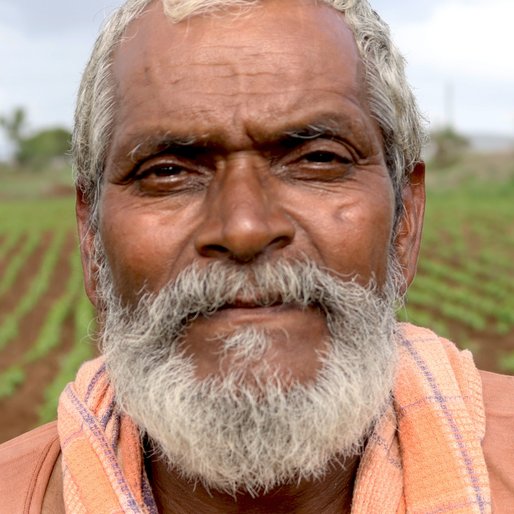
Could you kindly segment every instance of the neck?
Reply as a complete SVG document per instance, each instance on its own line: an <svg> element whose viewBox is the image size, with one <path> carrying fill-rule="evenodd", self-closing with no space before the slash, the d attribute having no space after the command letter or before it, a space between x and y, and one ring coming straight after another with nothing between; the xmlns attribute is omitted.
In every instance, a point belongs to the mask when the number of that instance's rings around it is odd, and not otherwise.
<svg viewBox="0 0 514 514"><path fill-rule="evenodd" d="M319 514L350 513L353 488L358 462L357 457L345 462L344 467L338 464L330 467L325 476L315 481L303 481L294 484L281 486L265 494L253 497L247 493L239 493L235 497L227 494L205 489L201 484L194 484L185 480L172 470L170 471L162 461L153 456L147 463L149 477L159 512L163 514L183 514L246 513L259 514L272 512L276 514L285 513L306 514L315 512Z"/></svg>

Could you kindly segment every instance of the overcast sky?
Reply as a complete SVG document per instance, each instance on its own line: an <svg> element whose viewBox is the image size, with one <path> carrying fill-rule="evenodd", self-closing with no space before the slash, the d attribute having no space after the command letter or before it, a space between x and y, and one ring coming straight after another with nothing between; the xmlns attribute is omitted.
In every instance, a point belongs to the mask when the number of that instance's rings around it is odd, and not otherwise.
<svg viewBox="0 0 514 514"><path fill-rule="evenodd" d="M514 136L514 28L514 0L371 0L374 7L390 25L395 39L408 61L408 75L417 95L422 110L433 125L441 125L450 119L456 128L467 133L487 133ZM59 125L71 127L74 99L82 71L101 23L122 0L0 0L0 114L10 113L15 106L24 106L27 110L31 129ZM447 96L454 98L450 108L445 107Z"/></svg>

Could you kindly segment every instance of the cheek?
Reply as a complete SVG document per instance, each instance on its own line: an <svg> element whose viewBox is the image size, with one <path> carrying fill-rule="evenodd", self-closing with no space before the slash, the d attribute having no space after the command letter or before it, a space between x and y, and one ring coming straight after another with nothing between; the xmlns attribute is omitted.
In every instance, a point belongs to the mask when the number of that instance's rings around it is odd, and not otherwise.
<svg viewBox="0 0 514 514"><path fill-rule="evenodd" d="M162 275L162 265L161 250L156 243L156 238L153 231L137 230L135 226L129 231L118 225L115 231L109 226L101 231L108 263L109 263L117 290L126 300L132 299L136 292L141 290L145 284L152 288L158 277Z"/></svg>
<svg viewBox="0 0 514 514"><path fill-rule="evenodd" d="M386 201L370 202L368 197L367 201L363 198L358 200L333 203L326 202L323 208L318 214L317 223L311 223L309 231L315 246L324 265L345 276L356 276L360 283L367 283L373 275L381 285L386 277L390 240L391 242L394 210L392 204Z"/></svg>
<svg viewBox="0 0 514 514"><path fill-rule="evenodd" d="M139 210L109 208L102 213L100 229L108 262L111 268L115 284L122 297L128 301L133 300L143 288L153 291L157 291L174 277L178 273L187 235L179 228L184 225L175 220L171 220L169 213L143 212Z"/></svg>

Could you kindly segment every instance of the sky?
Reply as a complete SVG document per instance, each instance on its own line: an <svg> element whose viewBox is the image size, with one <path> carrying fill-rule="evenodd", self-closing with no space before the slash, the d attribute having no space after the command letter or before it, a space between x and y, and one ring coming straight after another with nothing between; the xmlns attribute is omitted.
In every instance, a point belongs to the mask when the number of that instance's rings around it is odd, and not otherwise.
<svg viewBox="0 0 514 514"><path fill-rule="evenodd" d="M423 113L433 128L449 123L465 134L479 133L514 137L514 28L514 0L371 0L373 7L389 23L394 39L408 61L407 73ZM0 115L9 114L17 105L27 109L30 130L56 126L71 127L76 93L82 72L99 28L106 16L120 4L122 0L0 0ZM7 151L0 135L0 156Z"/></svg>

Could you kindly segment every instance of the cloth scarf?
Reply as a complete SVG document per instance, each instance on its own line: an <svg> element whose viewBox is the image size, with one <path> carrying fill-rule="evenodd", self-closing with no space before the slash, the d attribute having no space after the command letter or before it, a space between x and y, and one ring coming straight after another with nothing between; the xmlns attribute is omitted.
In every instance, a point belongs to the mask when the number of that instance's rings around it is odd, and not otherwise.
<svg viewBox="0 0 514 514"><path fill-rule="evenodd" d="M491 503L488 476L481 445L485 432L485 420L480 377L469 351L460 352L450 341L439 338L431 331L407 324L398 324L399 361L391 405L379 421L364 450L357 474L353 497L352 514L445 513L491 513ZM128 513L158 513L146 475L138 430L128 417L118 414L114 397L102 357L83 365L74 382L69 384L60 397L58 413L58 428L62 451L64 501L67 514Z"/></svg>

